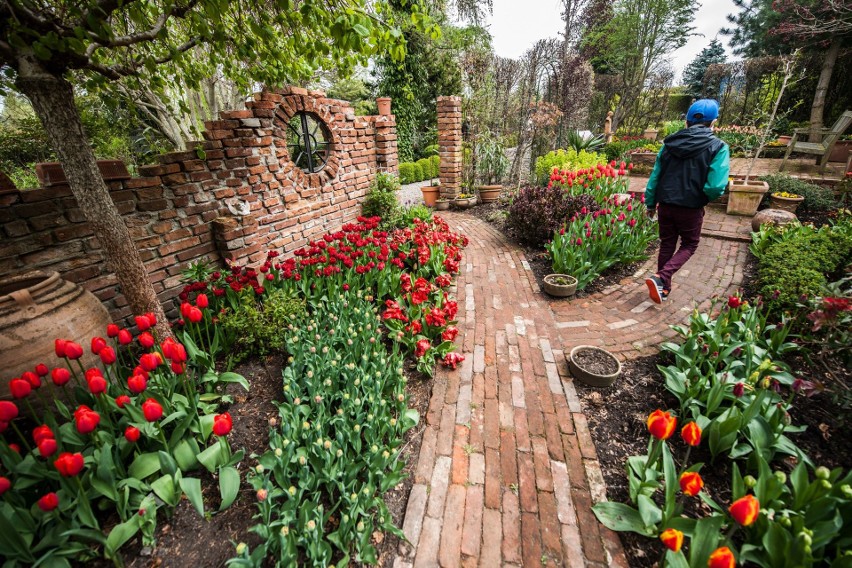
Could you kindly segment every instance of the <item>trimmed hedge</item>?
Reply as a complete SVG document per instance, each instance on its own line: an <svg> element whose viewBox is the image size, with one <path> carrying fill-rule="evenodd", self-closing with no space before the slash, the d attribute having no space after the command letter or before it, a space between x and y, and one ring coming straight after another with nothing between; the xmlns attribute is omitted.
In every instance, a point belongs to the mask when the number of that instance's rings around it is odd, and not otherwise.
<svg viewBox="0 0 852 568"><path fill-rule="evenodd" d="M432 156L432 157L420 159L415 162L404 162L399 164L399 176L401 184L408 184L433 179L439 177L440 167L440 160L439 156Z"/></svg>

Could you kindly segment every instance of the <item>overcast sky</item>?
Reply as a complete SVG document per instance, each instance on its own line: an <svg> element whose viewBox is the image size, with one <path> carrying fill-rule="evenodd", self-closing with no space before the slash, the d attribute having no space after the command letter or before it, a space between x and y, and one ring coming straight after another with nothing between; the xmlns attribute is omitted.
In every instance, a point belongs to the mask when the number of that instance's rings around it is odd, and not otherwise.
<svg viewBox="0 0 852 568"><path fill-rule="evenodd" d="M493 38L493 45L497 54L505 57L518 58L538 40L550 37L557 37L563 26L561 18L561 2L557 0L493 0L493 14L488 20L489 30ZM737 11L732 0L704 0L694 19L695 31L703 36L692 37L684 47L671 54L671 59L676 72L676 81L679 85L682 71L694 58L717 34L719 29L727 24L726 15ZM727 49L727 38L719 38Z"/></svg>

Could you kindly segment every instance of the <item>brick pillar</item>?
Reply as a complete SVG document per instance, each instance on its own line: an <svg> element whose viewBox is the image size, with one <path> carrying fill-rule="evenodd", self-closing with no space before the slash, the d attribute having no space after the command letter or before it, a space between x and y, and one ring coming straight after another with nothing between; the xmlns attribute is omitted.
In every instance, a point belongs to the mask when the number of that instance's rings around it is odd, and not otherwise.
<svg viewBox="0 0 852 568"><path fill-rule="evenodd" d="M397 135L395 117L392 115L379 115L381 116L372 117L375 131L376 149L376 162L379 169L389 172L398 173L398 150Z"/></svg>
<svg viewBox="0 0 852 568"><path fill-rule="evenodd" d="M452 199L460 193L462 177L462 135L461 128L462 124L461 101L460 96L438 96L437 102L438 140L439 148L441 197Z"/></svg>

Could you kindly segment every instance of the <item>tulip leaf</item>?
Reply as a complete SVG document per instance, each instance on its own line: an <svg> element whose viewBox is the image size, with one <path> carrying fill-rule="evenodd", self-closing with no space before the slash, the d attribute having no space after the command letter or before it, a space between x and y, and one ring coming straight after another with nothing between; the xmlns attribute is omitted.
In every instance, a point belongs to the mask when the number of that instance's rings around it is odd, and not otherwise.
<svg viewBox="0 0 852 568"><path fill-rule="evenodd" d="M195 468L198 464L196 456L198 452L197 445L192 444L189 439L182 439L173 450L173 456L177 464L181 471L189 471Z"/></svg>
<svg viewBox="0 0 852 568"><path fill-rule="evenodd" d="M243 376L233 372L223 372L218 377L218 382L232 383L236 383L243 387L247 392L249 389L249 385L247 381Z"/></svg>
<svg viewBox="0 0 852 568"><path fill-rule="evenodd" d="M106 540L105 550L107 558L114 558L116 551L134 536L139 531L139 515L134 515L127 521L116 525L110 532Z"/></svg>
<svg viewBox="0 0 852 568"><path fill-rule="evenodd" d="M172 507L176 506L180 497L180 493L176 487L174 478L170 475L164 475L151 483L151 488L158 497L167 504Z"/></svg>
<svg viewBox="0 0 852 568"><path fill-rule="evenodd" d="M685 557L682 551L674 552L670 550L667 550L664 565L669 568L691 568Z"/></svg>
<svg viewBox="0 0 852 568"><path fill-rule="evenodd" d="M405 411L404 415L406 419L411 421L412 427L417 425L419 421L420 417L419 413L416 409L410 408Z"/></svg>
<svg viewBox="0 0 852 568"><path fill-rule="evenodd" d="M190 502L201 516L204 517L204 506L200 480L196 478L182 478L180 481L180 487L187 496Z"/></svg>
<svg viewBox="0 0 852 568"><path fill-rule="evenodd" d="M164 474L174 476L178 470L177 464L174 458L167 452L160 450L157 455L160 465L160 469Z"/></svg>
<svg viewBox="0 0 852 568"><path fill-rule="evenodd" d="M227 509L234 501L238 495L240 484L240 476L235 467L224 467L219 469L219 483L220 493L222 500L219 510L221 511Z"/></svg>
<svg viewBox="0 0 852 568"><path fill-rule="evenodd" d="M639 495L637 502L639 514L645 527L650 531L656 532L656 525L662 521L662 512L660 509L652 499L645 495Z"/></svg>
<svg viewBox="0 0 852 568"><path fill-rule="evenodd" d="M656 536L653 531L648 530L640 515L639 511L625 504L613 502L602 502L593 505L593 512L601 523L612 530L617 531L626 531L635 532L650 537Z"/></svg>
<svg viewBox="0 0 852 568"><path fill-rule="evenodd" d="M224 456L219 443L214 443L196 456L199 462L212 473L221 465L226 461L226 457Z"/></svg>
<svg viewBox="0 0 852 568"><path fill-rule="evenodd" d="M142 480L159 471L160 471L160 461L157 453L146 453L142 454L139 454L134 460L129 469L131 477Z"/></svg>
<svg viewBox="0 0 852 568"><path fill-rule="evenodd" d="M690 544L690 566L706 566L710 555L717 547L720 537L720 529L726 517L721 516L713 516L699 519L696 524Z"/></svg>
<svg viewBox="0 0 852 568"><path fill-rule="evenodd" d="M97 477L93 476L91 479L91 485L96 491L104 497L113 501L117 501L117 494L114 485L111 483L106 482Z"/></svg>
<svg viewBox="0 0 852 568"><path fill-rule="evenodd" d="M16 557L31 562L35 560L30 551L30 543L33 535L24 533L20 532L12 522L6 515L8 511L0 510L0 542L0 552L3 556L10 557ZM23 537L26 534L27 538Z"/></svg>

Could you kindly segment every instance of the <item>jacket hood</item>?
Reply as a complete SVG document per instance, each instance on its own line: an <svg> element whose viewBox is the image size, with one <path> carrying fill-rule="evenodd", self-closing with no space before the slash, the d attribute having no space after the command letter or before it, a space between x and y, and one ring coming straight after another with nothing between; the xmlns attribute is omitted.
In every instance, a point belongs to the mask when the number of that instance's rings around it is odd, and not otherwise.
<svg viewBox="0 0 852 568"><path fill-rule="evenodd" d="M665 138L663 142L667 152L671 152L671 155L680 159L685 159L693 156L705 150L712 145L717 143L718 139L714 137L711 128L701 125L696 125L691 127L683 129Z"/></svg>

